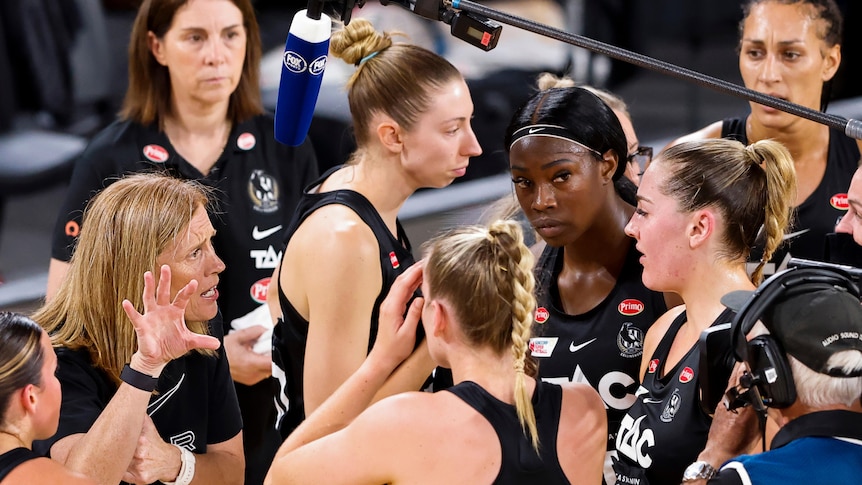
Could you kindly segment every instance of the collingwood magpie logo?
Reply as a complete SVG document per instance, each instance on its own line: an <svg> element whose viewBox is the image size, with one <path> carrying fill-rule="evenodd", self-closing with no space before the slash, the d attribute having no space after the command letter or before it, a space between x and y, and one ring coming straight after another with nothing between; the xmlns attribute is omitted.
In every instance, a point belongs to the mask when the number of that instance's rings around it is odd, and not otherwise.
<svg viewBox="0 0 862 485"><path fill-rule="evenodd" d="M673 393L663 411L660 416L661 421L667 423L671 422L681 406L681 397L678 389L674 389Z"/></svg>
<svg viewBox="0 0 862 485"><path fill-rule="evenodd" d="M643 331L630 322L626 322L620 329L617 338L617 345L621 352L621 357L634 358L641 356L643 349L643 344L645 335Z"/></svg>
<svg viewBox="0 0 862 485"><path fill-rule="evenodd" d="M248 186L248 194L253 205L253 209L259 212L270 213L278 210L279 205L278 201L279 193L279 187L275 178L269 174L262 170L254 170L249 177Z"/></svg>

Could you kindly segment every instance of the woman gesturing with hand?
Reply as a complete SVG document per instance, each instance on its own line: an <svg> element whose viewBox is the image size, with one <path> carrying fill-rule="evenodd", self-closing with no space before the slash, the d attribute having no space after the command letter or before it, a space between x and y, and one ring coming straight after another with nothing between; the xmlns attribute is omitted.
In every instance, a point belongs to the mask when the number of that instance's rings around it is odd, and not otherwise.
<svg viewBox="0 0 862 485"><path fill-rule="evenodd" d="M63 392L58 433L34 446L56 460L102 484L172 482L177 485L242 483L244 470L240 412L222 342L221 326L211 322L218 315L219 277L225 266L212 247L215 232L208 215L209 193L198 183L155 174L128 175L97 194L85 213L87 220L70 266L70 272L56 296L33 316L48 331L60 363L58 375Z"/></svg>

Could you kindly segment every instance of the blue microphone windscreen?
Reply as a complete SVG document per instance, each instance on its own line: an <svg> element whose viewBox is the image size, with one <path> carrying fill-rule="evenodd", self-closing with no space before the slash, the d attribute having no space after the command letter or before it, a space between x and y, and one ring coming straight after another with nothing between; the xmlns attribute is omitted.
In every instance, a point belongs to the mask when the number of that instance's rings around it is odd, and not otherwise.
<svg viewBox="0 0 862 485"><path fill-rule="evenodd" d="M286 42L275 112L275 139L284 144L294 146L300 145L305 138L309 129L319 92L328 52L329 40L314 43L306 41L291 33Z"/></svg>

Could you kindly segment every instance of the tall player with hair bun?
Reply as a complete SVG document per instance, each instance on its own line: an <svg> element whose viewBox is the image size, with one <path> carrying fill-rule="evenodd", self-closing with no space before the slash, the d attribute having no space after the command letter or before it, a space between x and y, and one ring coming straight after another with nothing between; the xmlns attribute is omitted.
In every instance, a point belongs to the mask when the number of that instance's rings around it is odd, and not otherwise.
<svg viewBox="0 0 862 485"><path fill-rule="evenodd" d="M466 83L458 70L443 58L421 47L395 42L390 34L377 32L369 21L357 18L332 36L330 52L357 68L347 84L349 106L358 147L346 165L329 170L306 191L286 232L283 257L271 280L278 283L267 296L271 312L278 320L274 332L273 359L281 386L278 402L282 416L278 426L285 437L311 412L317 407L360 366L376 340L379 306L396 277L413 263L410 244L396 215L408 197L421 187L445 187L466 171L470 158L482 153L470 124L474 107ZM420 388L434 367L423 344L380 395Z"/></svg>

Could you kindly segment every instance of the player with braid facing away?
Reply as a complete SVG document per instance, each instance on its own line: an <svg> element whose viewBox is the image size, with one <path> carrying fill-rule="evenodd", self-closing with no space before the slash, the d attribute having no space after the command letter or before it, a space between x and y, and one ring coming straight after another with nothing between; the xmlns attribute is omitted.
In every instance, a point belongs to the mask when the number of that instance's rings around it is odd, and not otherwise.
<svg viewBox="0 0 862 485"><path fill-rule="evenodd" d="M362 366L282 444L265 482L269 485L303 483L345 483L600 484L607 428L604 407L598 394L586 384L571 383L562 386L539 382L525 374L524 365L535 303L532 254L524 244L520 227L514 221L497 221L488 227L462 226L427 242L424 261L413 266L397 279L381 307L378 340ZM433 361L452 370L456 386L436 393L411 392L395 395L365 408L390 374L413 349L416 325L421 317ZM420 297L407 304L420 282L424 298Z"/></svg>

